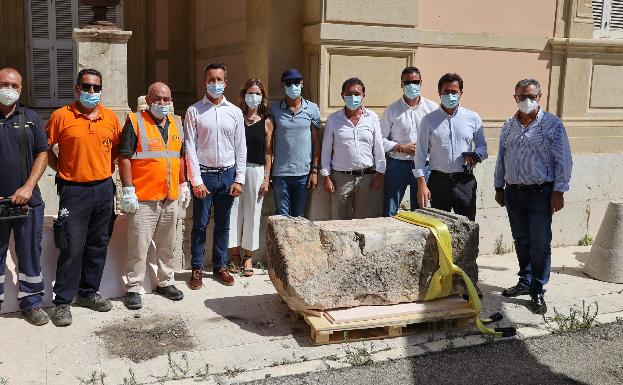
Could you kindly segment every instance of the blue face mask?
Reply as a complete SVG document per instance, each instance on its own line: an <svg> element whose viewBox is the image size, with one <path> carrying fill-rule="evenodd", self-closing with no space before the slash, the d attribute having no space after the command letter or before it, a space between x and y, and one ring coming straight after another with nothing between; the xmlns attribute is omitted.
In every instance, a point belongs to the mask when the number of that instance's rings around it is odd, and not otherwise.
<svg viewBox="0 0 623 385"><path fill-rule="evenodd" d="M345 104L348 109L352 111L356 110L362 105L362 101L363 99L361 95L346 95L342 98L344 98Z"/></svg>
<svg viewBox="0 0 623 385"><path fill-rule="evenodd" d="M441 101L443 106L449 109L453 109L457 107L459 104L460 95L458 94L442 94L441 97Z"/></svg>
<svg viewBox="0 0 623 385"><path fill-rule="evenodd" d="M406 84L403 88L403 92L405 96L409 99L416 99L420 94L420 85L418 84Z"/></svg>
<svg viewBox="0 0 623 385"><path fill-rule="evenodd" d="M168 104L161 105L159 104L153 103L150 107L150 111L154 116L154 117L158 119L162 119L169 113L170 109L170 105Z"/></svg>
<svg viewBox="0 0 623 385"><path fill-rule="evenodd" d="M225 84L223 83L208 83L206 89L207 87L207 92L210 96L211 97L215 99L221 97L223 93L225 88Z"/></svg>
<svg viewBox="0 0 623 385"><path fill-rule="evenodd" d="M96 107L99 102L101 97L101 93L91 93L83 91L81 91L79 100L82 105L87 108L92 108Z"/></svg>
<svg viewBox="0 0 623 385"><path fill-rule="evenodd" d="M300 84L291 84L293 85L285 86L285 88L284 86L286 95L291 99L297 99L301 94L302 89L302 85Z"/></svg>

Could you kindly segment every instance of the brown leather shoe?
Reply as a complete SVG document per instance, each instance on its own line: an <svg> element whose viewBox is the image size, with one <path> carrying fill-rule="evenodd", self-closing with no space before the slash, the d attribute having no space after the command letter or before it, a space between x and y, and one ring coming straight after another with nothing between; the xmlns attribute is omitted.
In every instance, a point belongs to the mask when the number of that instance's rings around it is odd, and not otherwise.
<svg viewBox="0 0 623 385"><path fill-rule="evenodd" d="M192 274L190 279L189 282L190 289L195 290L199 290L202 286L202 280L203 270L201 269L192 269Z"/></svg>
<svg viewBox="0 0 623 385"><path fill-rule="evenodd" d="M234 280L233 276L229 273L226 267L222 267L215 271L214 272L214 276L218 281L224 285L230 286L234 285Z"/></svg>

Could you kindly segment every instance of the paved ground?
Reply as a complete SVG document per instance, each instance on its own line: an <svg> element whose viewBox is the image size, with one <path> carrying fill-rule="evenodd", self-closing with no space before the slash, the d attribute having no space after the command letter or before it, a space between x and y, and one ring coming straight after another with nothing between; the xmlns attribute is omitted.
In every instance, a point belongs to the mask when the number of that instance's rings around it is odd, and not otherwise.
<svg viewBox="0 0 623 385"><path fill-rule="evenodd" d="M25 323L18 314L0 315L0 385L55 384L143 384L154 383L189 384L201 379L207 384L252 381L264 378L350 367L368 358L392 366L387 360L397 360L463 346L483 344L489 341L473 331L424 333L419 335L376 341L314 347L307 341L308 329L303 321L291 322L287 308L275 292L267 276L258 273L250 279L240 278L234 287L224 287L206 276L202 290L190 291L184 283L189 273L177 274L178 285L186 294L184 301L172 303L156 295L143 295L145 307L138 313L126 310L120 300L115 300L113 311L102 314L79 308L73 308L74 324L67 328L58 328L50 324L43 327L35 327ZM554 249L553 272L547 296L551 316L554 307L563 312L580 303L599 303L600 322L614 322L617 317L623 317L623 286L593 280L583 275L581 267L589 248L584 247ZM548 334L543 318L532 314L526 307L527 299L507 299L499 295L500 290L515 283L516 262L514 254L479 257L480 286L485 294L483 314L499 311L506 317L501 326L517 325L520 339ZM539 356L526 351L526 359ZM470 365L460 366L469 374ZM481 348L485 351L494 345L487 344ZM145 341L153 340L153 350ZM595 356L582 356L589 361ZM535 366L539 358L532 358Z"/></svg>
<svg viewBox="0 0 623 385"><path fill-rule="evenodd" d="M553 335L521 341L498 342L463 348L446 350L442 352L351 368L335 370L327 370L308 374L256 381L247 384L260 385L293 385L326 384L354 385L365 384L385 385L408 384L478 384L489 385L502 384L506 385L581 384L619 385L623 383L623 321L583 331L561 335Z"/></svg>

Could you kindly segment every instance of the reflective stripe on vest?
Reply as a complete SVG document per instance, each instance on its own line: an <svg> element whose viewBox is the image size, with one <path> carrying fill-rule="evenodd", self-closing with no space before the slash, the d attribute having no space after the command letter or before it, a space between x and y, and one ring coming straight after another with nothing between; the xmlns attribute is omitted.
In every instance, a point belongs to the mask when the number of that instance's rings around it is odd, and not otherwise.
<svg viewBox="0 0 623 385"><path fill-rule="evenodd" d="M180 152L172 151L153 151L145 150L142 147L140 153L137 150L131 159L144 159L173 158L180 158ZM148 144L149 142L149 138L147 134L147 130L145 128L142 113L136 113L135 116L137 121L138 127L141 143L141 147ZM177 126L177 130L180 137L180 139L183 143L183 128L181 120L179 117L174 115L174 120ZM165 142L165 147L167 144Z"/></svg>

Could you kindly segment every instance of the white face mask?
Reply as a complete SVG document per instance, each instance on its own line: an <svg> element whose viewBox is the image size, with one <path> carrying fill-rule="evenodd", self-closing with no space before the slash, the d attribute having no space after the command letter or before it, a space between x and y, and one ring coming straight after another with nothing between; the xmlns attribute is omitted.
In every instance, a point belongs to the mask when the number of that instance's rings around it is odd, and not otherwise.
<svg viewBox="0 0 623 385"><path fill-rule="evenodd" d="M523 113L528 115L535 111L535 110L538 106L538 102L535 100L531 100L533 99L526 98L526 99L517 103L518 105L519 110Z"/></svg>
<svg viewBox="0 0 623 385"><path fill-rule="evenodd" d="M20 93L14 89L12 88L7 87L3 88L0 88L0 103L6 106L10 106L17 102L20 96Z"/></svg>
<svg viewBox="0 0 623 385"><path fill-rule="evenodd" d="M262 100L262 95L247 93L245 95L245 102L249 108L254 109L258 107L261 104Z"/></svg>

